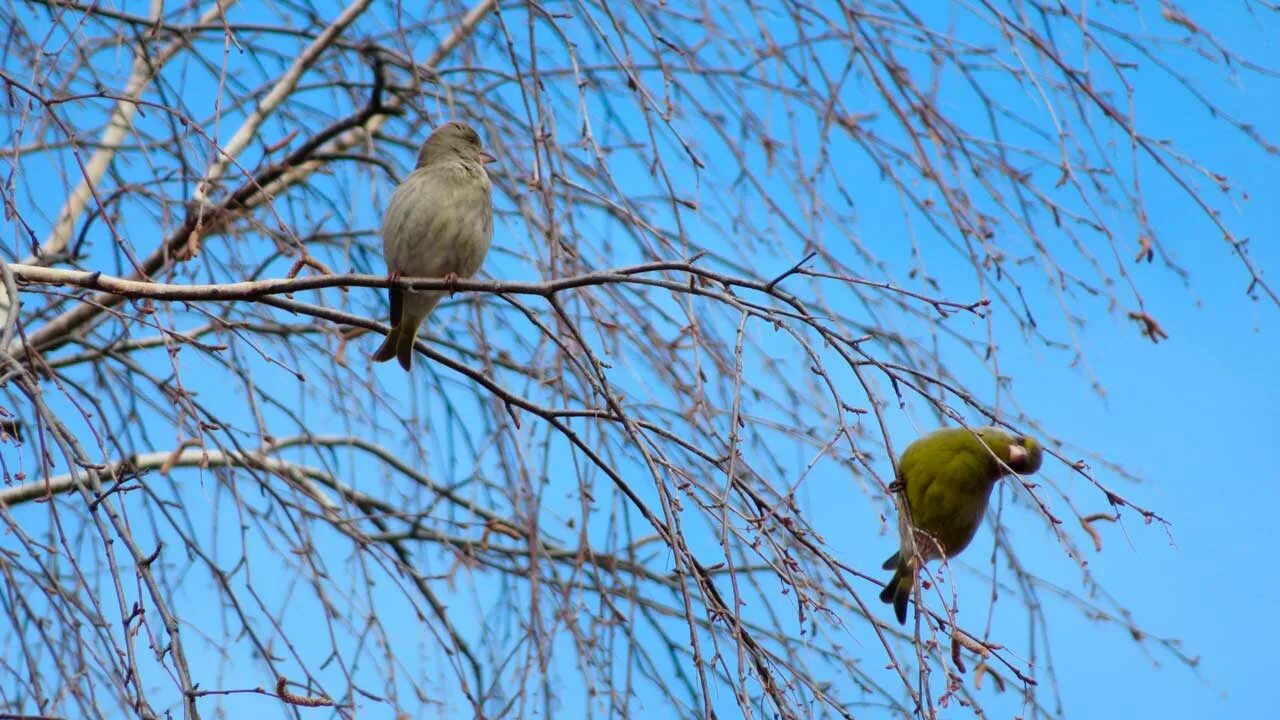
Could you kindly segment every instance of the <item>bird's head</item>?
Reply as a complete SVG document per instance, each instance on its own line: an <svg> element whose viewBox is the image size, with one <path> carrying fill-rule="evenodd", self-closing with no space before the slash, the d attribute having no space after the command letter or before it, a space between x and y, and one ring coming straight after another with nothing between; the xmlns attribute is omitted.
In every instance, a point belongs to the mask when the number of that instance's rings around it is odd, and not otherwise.
<svg viewBox="0 0 1280 720"><path fill-rule="evenodd" d="M1013 471L1021 476L1036 473L1041 466L1043 458L1043 449L1035 439L1024 435L1014 435L1002 429L988 426L977 430L977 434L998 458Z"/></svg>
<svg viewBox="0 0 1280 720"><path fill-rule="evenodd" d="M466 123L455 121L446 123L435 130L422 145L418 157L417 168L442 160L456 158L486 164L496 160L493 156L486 152L476 130Z"/></svg>

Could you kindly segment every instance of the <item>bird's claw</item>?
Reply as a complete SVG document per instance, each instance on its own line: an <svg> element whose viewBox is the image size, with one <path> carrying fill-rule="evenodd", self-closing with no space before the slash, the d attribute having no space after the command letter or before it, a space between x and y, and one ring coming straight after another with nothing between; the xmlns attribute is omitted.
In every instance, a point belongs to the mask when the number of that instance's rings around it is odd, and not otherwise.
<svg viewBox="0 0 1280 720"><path fill-rule="evenodd" d="M456 293L456 285L460 278L456 272L450 272L443 276L442 280L449 286L449 290L450 296Z"/></svg>

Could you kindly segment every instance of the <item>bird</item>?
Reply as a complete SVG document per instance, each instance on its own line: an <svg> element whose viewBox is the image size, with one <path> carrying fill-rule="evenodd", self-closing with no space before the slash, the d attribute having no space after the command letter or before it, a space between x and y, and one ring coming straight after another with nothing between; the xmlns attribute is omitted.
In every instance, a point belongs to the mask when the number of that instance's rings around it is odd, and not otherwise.
<svg viewBox="0 0 1280 720"><path fill-rule="evenodd" d="M383 217L381 232L388 277L440 277L451 281L472 276L480 269L493 238L493 211L491 183L484 166L497 160L483 148L478 132L465 123L454 121L439 126L422 144L414 171L396 187ZM395 357L406 372L410 370L417 330L446 293L442 290L410 291L391 286L389 296L391 329L371 359L380 363Z"/></svg>
<svg viewBox="0 0 1280 720"><path fill-rule="evenodd" d="M1035 473L1041 466L1044 451L1036 440L1024 435L1014 435L998 427L988 426L979 428L949 427L936 430L917 439L904 450L897 466L897 478L889 488L903 495L914 536L916 554L904 545L883 564L884 570L895 570L879 597L883 602L892 604L899 623L905 625L908 600L911 596L920 562L956 556L970 544L982 520L995 482L1011 472L1023 475Z"/></svg>

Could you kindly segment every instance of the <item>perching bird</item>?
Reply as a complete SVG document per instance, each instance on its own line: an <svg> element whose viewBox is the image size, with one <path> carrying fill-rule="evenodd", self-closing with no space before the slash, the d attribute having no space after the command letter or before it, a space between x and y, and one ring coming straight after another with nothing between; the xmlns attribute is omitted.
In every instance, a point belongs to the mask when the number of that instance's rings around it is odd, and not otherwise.
<svg viewBox="0 0 1280 720"><path fill-rule="evenodd" d="M999 428L988 426L971 430L960 427L939 429L912 442L904 451L898 464L896 481L891 488L903 493L915 533L916 550L923 561L954 556L964 550L974 537L984 515L993 486L997 480L1011 471L1018 474L1033 474L1041 465L1043 453L1040 445L1030 437L1013 435ZM879 596L884 603L892 603L899 623L905 625L908 600L911 596L918 568L917 557L907 555L910 549L902 548L884 563L883 568L896 571Z"/></svg>
<svg viewBox="0 0 1280 720"><path fill-rule="evenodd" d="M383 218L382 231L384 254L390 276L459 278L472 276L479 270L491 243L493 228L491 185L484 166L496 159L485 151L475 130L462 122L449 122L434 131L420 147L416 169L395 189ZM408 291L393 287L390 291L390 331L371 359L379 363L395 357L407 372L410 368L417 330L444 295L444 291Z"/></svg>

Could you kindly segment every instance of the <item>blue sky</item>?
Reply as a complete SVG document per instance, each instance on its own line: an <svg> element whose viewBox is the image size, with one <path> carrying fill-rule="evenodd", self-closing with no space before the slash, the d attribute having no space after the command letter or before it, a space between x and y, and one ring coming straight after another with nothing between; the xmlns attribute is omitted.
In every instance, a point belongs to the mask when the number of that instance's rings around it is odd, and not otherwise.
<svg viewBox="0 0 1280 720"><path fill-rule="evenodd" d="M1181 639L1183 652L1203 659L1196 675L1154 650L1149 657L1117 630L1103 630L1068 613L1059 615L1052 631L1053 652L1070 716L1101 718L1148 717L1177 718L1234 717L1269 714L1270 649L1280 637L1268 619L1280 594L1280 584L1270 570L1269 530L1280 502L1280 479L1274 466L1249 462L1257 450L1269 457L1280 418L1280 384L1274 370L1280 347L1276 306L1244 297L1248 279L1211 224L1176 191L1156 185L1150 210L1163 242L1191 273L1188 285L1155 264L1130 266L1152 312L1169 332L1169 339L1156 345L1138 335L1135 324L1119 314L1092 313L1080 336L1090 364L1106 391L1105 399L1091 392L1079 374L1033 350L1004 352L1005 371L1015 376L1020 400L1050 428L1138 473L1147 481L1133 487L1102 471L1099 479L1171 521L1169 532L1128 517L1121 526L1102 526L1104 552L1086 551L1091 570L1149 632ZM1225 212L1225 220L1251 241L1251 257L1262 268L1273 268L1280 257L1274 230L1279 223L1274 161L1238 132L1217 125L1154 72L1139 73L1137 113L1140 123L1157 135L1183 139L1186 150L1249 191L1252 198ZM1230 111L1247 115L1268 138L1280 134L1280 102L1275 85L1256 78L1218 84L1193 74L1212 88L1212 97ZM1259 59L1276 57L1263 32L1235 7L1204 19L1204 2L1185 6L1228 46ZM1055 543L1033 532L1017 536L1035 562L1072 573ZM1083 511L1107 509L1095 493L1058 464L1044 470L1076 493ZM969 553L988 551L989 535Z"/></svg>
<svg viewBox="0 0 1280 720"><path fill-rule="evenodd" d="M1248 462L1252 448L1268 453L1275 434L1280 387L1273 368L1279 349L1274 307L1242 301L1239 271L1224 264L1213 236L1193 230L1176 239L1192 250L1185 259L1197 270L1192 291L1203 299L1197 308L1181 287L1158 284L1171 339L1156 346L1136 336L1133 327L1120 320L1090 330L1088 340L1098 351L1091 356L1108 392L1106 402L1087 394L1047 393L1037 407L1081 443L1122 460L1150 481L1125 491L1134 500L1158 511L1172 523L1170 533L1132 521L1106 532L1105 551L1089 559L1095 571L1152 631L1182 638L1185 652L1203 657L1200 680L1175 667L1153 672L1151 662L1115 640L1100 652L1088 633L1062 629L1061 661L1080 657L1071 704L1093 717L1125 717L1129 706L1144 715L1185 718L1245 715L1266 712L1267 648L1278 638L1272 624L1264 621L1280 592L1274 573L1265 571L1269 554L1267 536L1280 496L1276 469ZM1258 261L1277 258L1269 237L1277 219L1272 202L1257 202L1249 216ZM1250 173L1247 162L1238 164L1242 176Z"/></svg>

